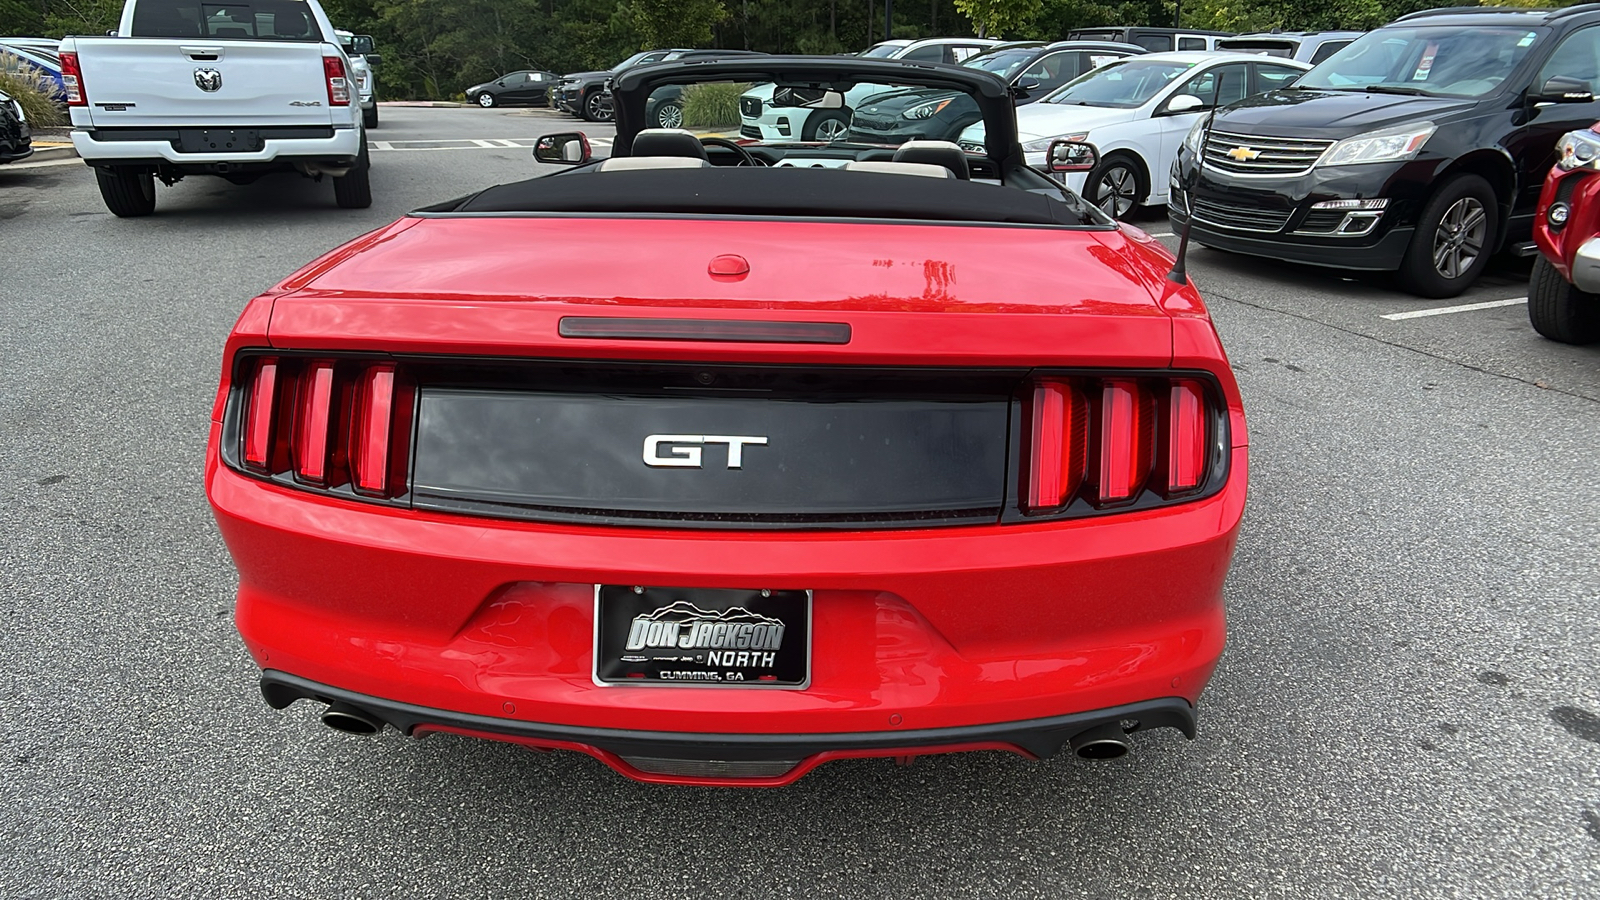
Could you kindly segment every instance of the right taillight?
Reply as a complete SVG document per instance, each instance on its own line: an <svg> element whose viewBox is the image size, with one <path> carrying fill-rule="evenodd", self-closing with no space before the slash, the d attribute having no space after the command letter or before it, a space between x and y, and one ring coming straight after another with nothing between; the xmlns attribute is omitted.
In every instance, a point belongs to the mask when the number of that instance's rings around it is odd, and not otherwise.
<svg viewBox="0 0 1600 900"><path fill-rule="evenodd" d="M1211 482L1219 411L1207 383L1199 378L1146 375L1091 374L1068 377L1046 377L1035 380L1024 395L1024 477L1021 489L1021 509L1028 516L1090 514L1100 510L1136 508L1197 495Z"/></svg>
<svg viewBox="0 0 1600 900"><path fill-rule="evenodd" d="M87 107L86 90L83 81L77 52L60 52L59 57L61 72L61 80L68 107Z"/></svg>

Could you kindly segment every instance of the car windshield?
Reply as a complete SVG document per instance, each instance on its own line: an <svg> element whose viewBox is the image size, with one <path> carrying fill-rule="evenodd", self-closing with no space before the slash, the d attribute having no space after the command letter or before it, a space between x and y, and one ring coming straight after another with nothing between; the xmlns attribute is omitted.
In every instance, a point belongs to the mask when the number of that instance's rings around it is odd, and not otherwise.
<svg viewBox="0 0 1600 900"><path fill-rule="evenodd" d="M1008 79L1016 72L1040 54L1038 48L1020 48L987 53L972 57L961 63L963 66L980 69Z"/></svg>
<svg viewBox="0 0 1600 900"><path fill-rule="evenodd" d="M610 71L615 72L619 72L636 64L642 59L650 53L647 51L641 51L631 56L614 66Z"/></svg>
<svg viewBox="0 0 1600 900"><path fill-rule="evenodd" d="M1112 63L1092 71L1065 85L1042 101L1046 103L1116 108L1138 108L1178 77L1194 67L1195 62L1167 62L1135 59Z"/></svg>
<svg viewBox="0 0 1600 900"><path fill-rule="evenodd" d="M1345 90L1458 97L1479 97L1497 90L1542 36L1542 29L1451 25L1427 27L1391 27L1372 32L1350 44L1301 77L1295 87L1303 89Z"/></svg>
<svg viewBox="0 0 1600 900"><path fill-rule="evenodd" d="M889 58L894 56L898 52L903 50L908 45L900 44L878 44L859 54L864 57L883 58Z"/></svg>

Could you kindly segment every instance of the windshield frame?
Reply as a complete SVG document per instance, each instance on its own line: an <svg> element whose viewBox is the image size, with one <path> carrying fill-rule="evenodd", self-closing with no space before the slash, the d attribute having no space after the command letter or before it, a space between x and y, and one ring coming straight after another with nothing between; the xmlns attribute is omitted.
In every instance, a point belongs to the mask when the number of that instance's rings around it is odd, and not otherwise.
<svg viewBox="0 0 1600 900"><path fill-rule="evenodd" d="M1465 25L1458 23L1431 23L1409 22L1376 29L1351 42L1300 76L1289 90L1307 90L1406 94L1444 99L1480 100L1520 87L1523 72L1531 65L1539 64L1544 55L1541 51L1551 34L1551 29L1540 24L1504 23L1492 25ZM1395 38L1400 34L1409 34L1402 56L1397 57L1398 71L1422 71L1417 43L1429 40L1423 35L1429 32L1482 35L1487 31L1523 32L1533 37L1525 46L1519 44L1520 57L1504 70L1500 82L1488 90L1477 93L1463 93L1429 89L1427 81L1383 79L1369 82L1350 80L1350 84L1315 83L1319 78L1325 82L1338 66L1350 63L1374 46ZM1435 63L1430 59L1426 70L1431 74Z"/></svg>

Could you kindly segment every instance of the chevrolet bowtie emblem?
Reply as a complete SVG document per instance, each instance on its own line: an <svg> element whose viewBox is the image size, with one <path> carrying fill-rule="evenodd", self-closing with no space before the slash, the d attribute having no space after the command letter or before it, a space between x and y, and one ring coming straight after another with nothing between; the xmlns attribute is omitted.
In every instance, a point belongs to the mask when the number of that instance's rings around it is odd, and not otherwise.
<svg viewBox="0 0 1600 900"><path fill-rule="evenodd" d="M1258 158L1262 152L1246 147L1236 147L1227 151L1226 155L1237 161L1252 161Z"/></svg>

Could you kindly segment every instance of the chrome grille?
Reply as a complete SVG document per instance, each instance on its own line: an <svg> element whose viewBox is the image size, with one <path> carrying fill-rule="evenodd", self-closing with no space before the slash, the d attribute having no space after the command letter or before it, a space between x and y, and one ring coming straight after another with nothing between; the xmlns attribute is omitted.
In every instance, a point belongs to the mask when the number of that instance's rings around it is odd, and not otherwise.
<svg viewBox="0 0 1600 900"><path fill-rule="evenodd" d="M1214 131L1208 135L1204 150L1205 164L1210 168L1231 173L1257 175L1296 175L1309 171L1333 141L1251 135ZM1235 152L1242 158L1230 157L1229 152ZM1258 154L1253 157L1247 155L1251 152Z"/></svg>
<svg viewBox="0 0 1600 900"><path fill-rule="evenodd" d="M740 112L743 117L748 118L759 118L762 111L762 102L759 98L749 97L740 97L739 102Z"/></svg>
<svg viewBox="0 0 1600 900"><path fill-rule="evenodd" d="M1235 230L1274 233L1281 231L1286 224L1291 213L1289 209L1274 210L1222 202L1191 195L1188 200L1194 219L1212 225Z"/></svg>

